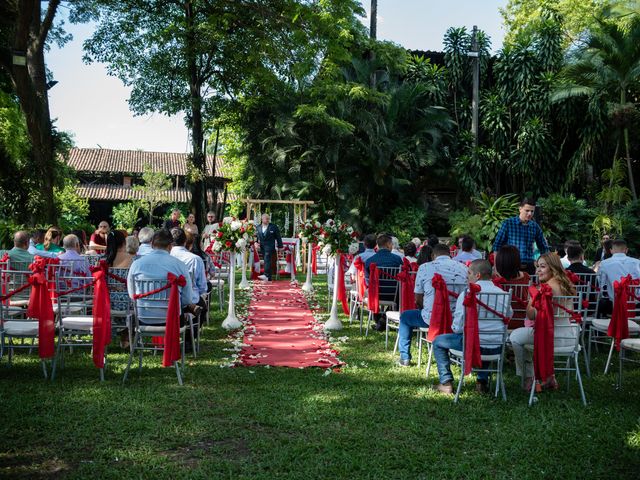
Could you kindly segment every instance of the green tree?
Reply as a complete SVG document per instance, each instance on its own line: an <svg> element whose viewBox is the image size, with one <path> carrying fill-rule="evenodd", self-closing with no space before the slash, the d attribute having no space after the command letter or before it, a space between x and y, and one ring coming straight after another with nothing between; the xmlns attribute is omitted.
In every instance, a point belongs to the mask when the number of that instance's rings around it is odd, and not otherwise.
<svg viewBox="0 0 640 480"><path fill-rule="evenodd" d="M140 192L141 196L139 208L149 216L149 224L153 224L154 215L153 214L156 208L169 202L168 192L172 187L172 183L169 177L162 172L154 171L149 164L145 164L142 178L143 180L143 185L135 185L131 188L136 192Z"/></svg>
<svg viewBox="0 0 640 480"><path fill-rule="evenodd" d="M120 229L124 229L130 231L134 228L138 220L139 214L142 208L142 204L140 200L135 200L135 199L127 202L123 202L113 207L112 212L112 223L115 228Z"/></svg>
<svg viewBox="0 0 640 480"><path fill-rule="evenodd" d="M620 24L600 18L590 32L585 44L577 49L562 73L561 82L553 93L553 100L557 102L576 97L584 97L591 103L608 102L608 117L619 134L614 136L615 150L613 161L617 160L621 144L624 148L627 167L627 175L633 199L637 200L632 164L631 145L629 138L629 129L638 121L636 106L630 100L630 95L637 95L639 91L640 71L640 15L636 15L628 21L628 26L624 29Z"/></svg>
<svg viewBox="0 0 640 480"><path fill-rule="evenodd" d="M98 21L96 32L85 44L86 60L108 63L110 73L132 87L130 106L135 113L160 112L171 115L182 113L191 136L192 150L189 182L192 195L192 209L198 222L203 224L206 205L203 181L205 177L204 146L207 125L238 98L256 96L269 91L271 83L286 79L293 84L304 85L317 73L318 59L345 41L345 28L355 21L354 12L360 12L359 3L354 0L333 0L318 2L287 0L227 0L212 2L201 0L93 0L84 2L84 12Z"/></svg>

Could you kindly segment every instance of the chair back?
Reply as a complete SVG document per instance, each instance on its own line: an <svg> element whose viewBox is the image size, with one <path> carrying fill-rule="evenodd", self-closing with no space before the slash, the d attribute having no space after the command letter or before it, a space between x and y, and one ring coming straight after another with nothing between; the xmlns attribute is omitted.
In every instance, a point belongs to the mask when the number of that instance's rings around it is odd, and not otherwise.
<svg viewBox="0 0 640 480"><path fill-rule="evenodd" d="M576 274L579 280L575 286L577 292L582 294L584 304L582 310L583 310L584 318L590 317L595 317L598 302L599 282L597 273L580 273Z"/></svg>
<svg viewBox="0 0 640 480"><path fill-rule="evenodd" d="M407 273L413 281L413 282L415 286L415 281L417 274L417 270L412 270L408 272ZM403 303L402 299L403 300L402 295L400 295L400 299L399 306L400 311L402 312L404 307ZM402 288L400 285L399 288Z"/></svg>
<svg viewBox="0 0 640 480"><path fill-rule="evenodd" d="M164 325L166 322L166 318L168 307L170 288L169 288L142 298L133 300L134 310L134 316L136 327L140 325ZM142 294L167 286L167 278L163 279L134 279L134 294Z"/></svg>
<svg viewBox="0 0 640 480"><path fill-rule="evenodd" d="M0 325L7 321L33 321L33 319L28 318L26 312L31 290L31 288L27 288L22 291L14 295L5 302L0 302ZM32 272L29 271L5 269L0 273L1 291L3 295L14 291L28 284L28 279Z"/></svg>
<svg viewBox="0 0 640 480"><path fill-rule="evenodd" d="M88 262L90 266L96 266L101 258L102 258L102 255L92 254L84 254L83 257L85 257Z"/></svg>
<svg viewBox="0 0 640 480"><path fill-rule="evenodd" d="M572 311L580 314L584 319L584 310L582 304L582 300L584 297L584 293L577 293L576 295L570 296L554 296L552 300L554 319L554 344L556 349L563 347L572 347L577 349L580 337L581 325L575 321L572 315Z"/></svg>
<svg viewBox="0 0 640 480"><path fill-rule="evenodd" d="M464 294L468 286L468 283L447 283L447 287L448 291L454 293L458 295ZM457 300L457 296L449 295L450 306L452 315L455 311Z"/></svg>
<svg viewBox="0 0 640 480"><path fill-rule="evenodd" d="M128 268L109 268L109 273L113 274L116 278L112 276L107 276L107 283L110 295L110 299L112 314L115 312L126 314L132 311L132 302L127 292L126 283L121 282L119 279L127 279L129 270Z"/></svg>
<svg viewBox="0 0 640 480"><path fill-rule="evenodd" d="M488 293L478 292L477 297L478 301L490 308L488 309L479 304L478 307L478 326L480 341L481 348L499 348L503 349L507 338L507 325L505 325L504 319L497 315L493 311L497 312L505 317L511 304L512 296L511 291L497 292Z"/></svg>
<svg viewBox="0 0 640 480"><path fill-rule="evenodd" d="M635 298L640 298L640 285L634 285L629 287L629 293L627 303L628 320L640 323L640 302Z"/></svg>
<svg viewBox="0 0 640 480"><path fill-rule="evenodd" d="M507 284L509 283L503 285L503 289L511 294L512 319L509 323L509 329L515 329L524 326L524 321L526 318L526 311L529 299L529 284Z"/></svg>
<svg viewBox="0 0 640 480"><path fill-rule="evenodd" d="M84 276L74 275L72 266L59 265L54 269L55 275L55 296L58 306L58 312L60 317L72 315L77 316L77 315L84 316L89 315L93 305L94 293L93 278Z"/></svg>
<svg viewBox="0 0 640 480"><path fill-rule="evenodd" d="M400 267L378 267L379 275L379 299L382 301L392 301L398 304L399 300L400 281L395 278L400 273Z"/></svg>

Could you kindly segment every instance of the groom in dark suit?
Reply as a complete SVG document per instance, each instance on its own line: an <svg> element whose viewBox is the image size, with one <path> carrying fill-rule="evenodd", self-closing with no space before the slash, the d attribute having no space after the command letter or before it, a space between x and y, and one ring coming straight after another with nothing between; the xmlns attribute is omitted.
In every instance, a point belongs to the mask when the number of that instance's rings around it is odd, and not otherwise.
<svg viewBox="0 0 640 480"><path fill-rule="evenodd" d="M264 274L270 282L272 275L271 269L272 267L272 257L276 251L276 242L278 250L283 248L282 239L278 227L275 225L270 223L270 218L269 214L263 214L261 218L262 222L257 229L257 236L260 247L261 254L264 260Z"/></svg>

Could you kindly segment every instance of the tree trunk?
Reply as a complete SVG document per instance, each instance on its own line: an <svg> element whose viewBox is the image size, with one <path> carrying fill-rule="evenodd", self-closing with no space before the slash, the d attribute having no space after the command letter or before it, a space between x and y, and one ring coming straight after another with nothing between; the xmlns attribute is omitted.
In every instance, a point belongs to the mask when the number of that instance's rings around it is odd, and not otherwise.
<svg viewBox="0 0 640 480"><path fill-rule="evenodd" d="M625 147L627 170L628 168L628 176L630 188L632 194L633 202L637 201L637 197L632 167L630 154L629 135L626 123L623 131ZM623 109L626 104L626 86L623 85L621 89L621 106Z"/></svg>
<svg viewBox="0 0 640 480"><path fill-rule="evenodd" d="M185 14L187 30L186 39L186 50L190 92L191 114L192 162L193 166L197 172L197 178L193 178L190 184L191 196L191 210L196 219L196 223L201 229L205 226L206 203L205 198L206 164L203 149L204 138L202 116L202 104L201 85L196 58L193 4L189 0L185 4Z"/></svg>
<svg viewBox="0 0 640 480"><path fill-rule="evenodd" d="M13 47L16 52L24 52L26 59L26 65L12 65L12 78L26 121L27 129L31 143L31 153L40 183L41 202L40 211L35 213L35 219L52 224L57 223L57 214L54 201L53 189L55 181L55 157L46 83L46 72L44 58L44 44L60 0L50 0L46 17L41 21L41 0L20 0L18 6L18 15Z"/></svg>

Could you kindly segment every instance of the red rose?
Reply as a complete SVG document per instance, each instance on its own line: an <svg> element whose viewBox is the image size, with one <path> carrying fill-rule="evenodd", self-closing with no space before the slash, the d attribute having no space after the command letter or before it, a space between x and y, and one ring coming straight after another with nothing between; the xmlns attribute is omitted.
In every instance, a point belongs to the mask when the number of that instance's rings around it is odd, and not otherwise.
<svg viewBox="0 0 640 480"><path fill-rule="evenodd" d="M218 231L217 234L217 238L222 238L224 235L225 234L221 231Z"/></svg>
<svg viewBox="0 0 640 480"><path fill-rule="evenodd" d="M352 238L356 238L360 235L358 233L354 231L351 235Z"/></svg>
<svg viewBox="0 0 640 480"><path fill-rule="evenodd" d="M225 243L225 245L228 249L229 248L234 244L230 241L228 239Z"/></svg>
<svg viewBox="0 0 640 480"><path fill-rule="evenodd" d="M245 232L245 228L243 227L242 226L239 230L240 233L244 233Z"/></svg>
<svg viewBox="0 0 640 480"><path fill-rule="evenodd" d="M221 228L223 226L223 222L222 221L218 223L218 227Z"/></svg>

